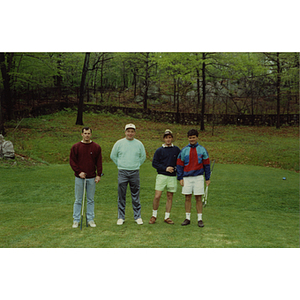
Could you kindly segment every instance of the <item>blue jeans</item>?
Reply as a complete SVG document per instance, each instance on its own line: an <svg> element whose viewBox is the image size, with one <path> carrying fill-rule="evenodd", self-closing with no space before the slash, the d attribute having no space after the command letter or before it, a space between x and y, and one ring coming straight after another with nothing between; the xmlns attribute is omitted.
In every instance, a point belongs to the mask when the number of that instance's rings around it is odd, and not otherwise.
<svg viewBox="0 0 300 300"><path fill-rule="evenodd" d="M80 222L82 203L84 188L84 179L76 177L75 178L75 201L74 205L73 214L74 221L79 222ZM94 200L95 188L96 184L95 182L95 178L88 178L90 179L86 179L86 198L85 200L87 204L86 209L87 220L89 221L94 220Z"/></svg>

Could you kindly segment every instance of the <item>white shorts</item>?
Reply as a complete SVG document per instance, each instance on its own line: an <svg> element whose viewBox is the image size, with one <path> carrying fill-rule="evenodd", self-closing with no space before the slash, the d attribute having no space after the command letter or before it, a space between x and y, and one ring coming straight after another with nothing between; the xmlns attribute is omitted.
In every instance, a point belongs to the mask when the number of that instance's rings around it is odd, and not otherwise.
<svg viewBox="0 0 300 300"><path fill-rule="evenodd" d="M195 176L185 177L183 178L184 182L184 186L182 188L182 194L187 195L193 194L194 192L194 195L204 195L204 176L202 175L198 175L200 176Z"/></svg>

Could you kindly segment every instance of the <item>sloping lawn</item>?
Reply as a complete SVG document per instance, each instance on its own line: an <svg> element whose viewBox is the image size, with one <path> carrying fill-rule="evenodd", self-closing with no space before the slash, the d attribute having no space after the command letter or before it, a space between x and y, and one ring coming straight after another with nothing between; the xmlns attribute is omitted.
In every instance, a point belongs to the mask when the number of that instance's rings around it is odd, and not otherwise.
<svg viewBox="0 0 300 300"><path fill-rule="evenodd" d="M198 228L194 198L192 207L191 226L180 226L185 217L184 200L180 186L174 197L171 217L175 224L169 225L163 222L165 207L165 194L161 200L157 222L153 225L147 224L151 216L156 172L149 161L141 167L141 196L143 225L138 225L134 222L130 196L128 187L126 214L126 220L123 226L117 226L117 169L113 163L104 163L104 176L96 188L95 203L95 216L96 228L71 229L74 198L74 175L69 165L45 165L22 168L15 167L5 168L5 175L0 182L0 247L5 248L59 248L79 247L84 248L189 248L253 248L290 248L299 247L299 175L291 171L256 166L215 164L212 180L209 190L208 205L204 208L203 219L205 224L204 228Z"/></svg>

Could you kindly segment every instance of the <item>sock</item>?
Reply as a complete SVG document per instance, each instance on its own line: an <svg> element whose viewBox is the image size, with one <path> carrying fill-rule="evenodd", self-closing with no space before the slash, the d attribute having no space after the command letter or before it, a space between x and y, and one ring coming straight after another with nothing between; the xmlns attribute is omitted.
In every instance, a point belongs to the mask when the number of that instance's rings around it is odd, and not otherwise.
<svg viewBox="0 0 300 300"><path fill-rule="evenodd" d="M202 220L202 213L199 213L198 216L198 221Z"/></svg>
<svg viewBox="0 0 300 300"><path fill-rule="evenodd" d="M157 217L157 210L153 210L153 215L156 219Z"/></svg>
<svg viewBox="0 0 300 300"><path fill-rule="evenodd" d="M186 213L186 219L190 220L190 217L191 213Z"/></svg>
<svg viewBox="0 0 300 300"><path fill-rule="evenodd" d="M169 218L170 217L170 213L165 212L165 219Z"/></svg>

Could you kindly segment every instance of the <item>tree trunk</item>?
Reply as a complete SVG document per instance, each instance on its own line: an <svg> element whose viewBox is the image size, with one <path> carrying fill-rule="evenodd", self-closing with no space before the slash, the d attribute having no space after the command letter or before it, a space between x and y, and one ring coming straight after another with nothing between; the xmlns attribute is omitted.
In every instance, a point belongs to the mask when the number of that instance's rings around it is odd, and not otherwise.
<svg viewBox="0 0 300 300"><path fill-rule="evenodd" d="M61 59L62 55L60 54L58 54L59 60L58 58L57 65L58 74L54 76L54 84L57 89L57 93L58 101L61 101L61 86L63 78L61 74L61 65L62 61Z"/></svg>
<svg viewBox="0 0 300 300"><path fill-rule="evenodd" d="M101 63L101 69L100 84L100 93L101 99L100 97L101 104L103 101L103 81L104 65L104 55L105 55L103 52Z"/></svg>
<svg viewBox="0 0 300 300"><path fill-rule="evenodd" d="M173 93L174 100L173 98L174 102L173 104L174 106L174 110L176 107L176 80L174 77L174 95Z"/></svg>
<svg viewBox="0 0 300 300"><path fill-rule="evenodd" d="M175 79L175 86L174 103L175 107L174 107L176 110L176 123L180 123L180 119L179 106L179 78Z"/></svg>
<svg viewBox="0 0 300 300"><path fill-rule="evenodd" d="M203 81L202 88L203 95L202 99L202 103L201 120L201 131L204 131L205 129L204 123L205 109L206 91L206 80L205 75L206 70L205 69L206 66L205 61L206 55L204 52L202 55L203 60L202 69L202 83Z"/></svg>
<svg viewBox="0 0 300 300"><path fill-rule="evenodd" d="M2 110L2 97L0 94L0 135L1 133L4 137L5 135L4 121L3 117Z"/></svg>
<svg viewBox="0 0 300 300"><path fill-rule="evenodd" d="M179 107L179 98L180 94L179 96L180 86L179 87L180 83L179 78L177 80L177 105L176 109L178 116L180 111L179 110L180 105Z"/></svg>
<svg viewBox="0 0 300 300"><path fill-rule="evenodd" d="M124 90L128 87L127 82L127 77L125 65L125 62L123 62L122 72L123 80L123 90Z"/></svg>
<svg viewBox="0 0 300 300"><path fill-rule="evenodd" d="M276 84L277 92L277 119L276 128L279 129L280 127L280 105L281 91L280 87L281 83L281 70L280 65L279 54L278 51L276 55L277 59L277 80Z"/></svg>
<svg viewBox="0 0 300 300"><path fill-rule="evenodd" d="M147 106L148 102L148 95L147 97L148 91L148 82L145 87L144 100L144 107L143 105L144 110L147 110L148 108L148 104Z"/></svg>
<svg viewBox="0 0 300 300"><path fill-rule="evenodd" d="M214 136L215 122L215 98L213 98L212 117L212 136Z"/></svg>
<svg viewBox="0 0 300 300"><path fill-rule="evenodd" d="M96 67L94 78L94 96L96 97L97 82L97 76L98 70Z"/></svg>
<svg viewBox="0 0 300 300"><path fill-rule="evenodd" d="M2 113L2 101L3 103L2 98L3 100L2 94L0 94L0 134L5 135L4 122L3 116ZM2 65L4 57L4 53L0 53L0 60L1 72L2 70Z"/></svg>
<svg viewBox="0 0 300 300"><path fill-rule="evenodd" d="M134 100L136 98L137 94L136 89L137 91L137 79L136 68L134 68L133 77L134 75L133 79L134 87Z"/></svg>
<svg viewBox="0 0 300 300"><path fill-rule="evenodd" d="M199 113L200 105L200 74L199 69L196 70L197 74L197 101L198 99L197 104L197 113Z"/></svg>
<svg viewBox="0 0 300 300"><path fill-rule="evenodd" d="M84 100L85 84L87 74L89 65L90 52L85 54L85 59L83 68L81 80L80 91L78 107L78 111L77 116L76 125L83 125L83 104Z"/></svg>
<svg viewBox="0 0 300 300"><path fill-rule="evenodd" d="M5 55L2 51L0 54L0 65L3 81L4 92L3 93L4 99L2 99L2 105L4 105L6 109L7 119L10 121L12 118L13 108L13 104L10 85L11 85L9 72L10 68L10 67L14 53L10 53ZM8 64L6 67L6 55L8 56L7 57Z"/></svg>
<svg viewBox="0 0 300 300"><path fill-rule="evenodd" d="M147 110L148 108L148 104L147 106L148 100L148 96L149 80L149 52L146 53L146 57L145 74L145 84L144 101L144 110Z"/></svg>

